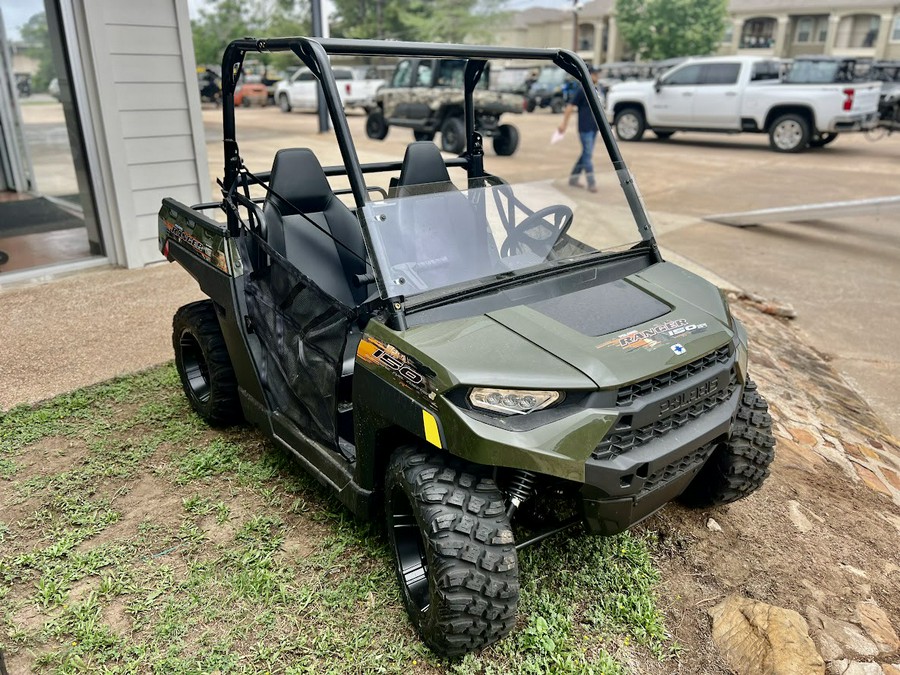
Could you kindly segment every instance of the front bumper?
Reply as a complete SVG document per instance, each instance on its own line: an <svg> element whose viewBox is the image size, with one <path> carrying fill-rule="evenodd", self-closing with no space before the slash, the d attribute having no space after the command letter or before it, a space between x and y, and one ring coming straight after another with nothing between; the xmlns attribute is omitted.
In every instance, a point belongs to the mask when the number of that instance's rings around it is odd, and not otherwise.
<svg viewBox="0 0 900 675"><path fill-rule="evenodd" d="M872 113L842 116L836 117L831 124L828 131L834 133L859 131L863 131L875 128L878 125L879 117L878 111Z"/></svg>
<svg viewBox="0 0 900 675"><path fill-rule="evenodd" d="M681 429L647 443L624 455L608 460L589 460L586 469L586 483L581 492L580 506L586 527L591 534L611 535L619 533L646 518L679 495L699 472L719 442L727 439L743 390L738 386L727 401Z"/></svg>

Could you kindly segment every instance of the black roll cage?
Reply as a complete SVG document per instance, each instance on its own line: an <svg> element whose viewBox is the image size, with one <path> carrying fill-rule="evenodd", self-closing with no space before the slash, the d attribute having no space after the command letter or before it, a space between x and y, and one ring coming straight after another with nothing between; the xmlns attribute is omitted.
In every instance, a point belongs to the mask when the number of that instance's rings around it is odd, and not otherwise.
<svg viewBox="0 0 900 675"><path fill-rule="evenodd" d="M243 167L235 132L234 95L245 55L249 52L294 52L319 81L343 161L344 167L326 167L326 175L347 175L355 204L360 213L370 197L363 177L364 173L399 170L401 163L387 162L361 165L349 128L329 59L337 55L440 58L458 58L467 60L464 77L464 108L466 149L458 159L447 161L448 166L465 167L470 182L487 178L483 165L482 136L475 130L474 91L490 59L522 59L552 62L577 80L588 95L588 101L608 155L616 171L643 240L648 243L657 259L661 259L640 197L615 141L584 61L570 50L444 44L412 42L297 37L245 38L232 41L224 51L222 65L222 92L224 167L224 191L234 190ZM403 298L387 298L401 326L405 325L403 314ZM236 237L239 229L238 214L232 209L226 209L229 233ZM380 262L374 257L371 261L377 282L381 287ZM365 243L369 251L373 250L368 228L363 221L362 227ZM269 172L257 172L257 177L266 181Z"/></svg>

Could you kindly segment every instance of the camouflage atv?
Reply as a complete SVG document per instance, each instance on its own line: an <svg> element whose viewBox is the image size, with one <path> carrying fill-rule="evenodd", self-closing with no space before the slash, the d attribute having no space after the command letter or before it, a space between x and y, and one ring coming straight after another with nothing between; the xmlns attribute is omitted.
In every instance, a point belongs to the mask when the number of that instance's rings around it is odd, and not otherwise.
<svg viewBox="0 0 900 675"><path fill-rule="evenodd" d="M390 125L411 128L417 141L433 140L438 131L441 136L441 149L455 154L462 152L466 144L464 116L464 73L466 61L462 59L404 59L398 63L390 84L379 89L374 102L369 106L366 124L366 132L369 138L381 140L387 137ZM523 96L488 90L490 67L486 67L478 86L473 93L476 130L483 136L492 137L494 150L499 156L513 155L518 147L519 133L513 125L500 123L500 116L505 113L521 114L524 106Z"/></svg>
<svg viewBox="0 0 900 675"><path fill-rule="evenodd" d="M172 326L176 364L189 403L213 426L249 421L298 462L357 516L385 524L403 600L412 623L435 653L457 657L505 636L515 626L519 587L518 550L573 527L602 536L621 532L675 499L704 508L737 500L759 488L769 472L774 443L766 403L748 374L748 338L717 287L662 259L635 184L619 152L583 61L569 51L302 38L279 38L231 42L223 58L224 175L221 202L190 207L167 197L159 213L159 243L164 256L186 268L210 298L178 309ZM571 74L585 91L610 162L596 168L597 192L580 189L565 177L510 182L487 170L482 135L477 129L476 91L489 59L543 61ZM462 64L465 153L445 159L431 141L411 142L399 160L361 164L331 69L330 56L419 57ZM256 173L243 164L236 139L233 92L246 52L292 50L320 79L343 164L323 167L309 148L283 148ZM228 221L220 224L206 213L223 210Z"/></svg>

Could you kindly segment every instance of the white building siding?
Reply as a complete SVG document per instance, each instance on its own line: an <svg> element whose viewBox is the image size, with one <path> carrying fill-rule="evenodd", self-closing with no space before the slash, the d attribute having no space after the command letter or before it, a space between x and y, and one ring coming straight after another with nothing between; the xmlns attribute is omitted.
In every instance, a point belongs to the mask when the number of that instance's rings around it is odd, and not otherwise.
<svg viewBox="0 0 900 675"><path fill-rule="evenodd" d="M139 3L116 0L84 0L82 12L94 69L84 69L95 78L88 87L96 91L97 120L95 132L107 149L103 170L115 202L111 213L117 241L108 247L118 263L135 268L162 258L156 248L156 217L162 197L169 196L191 203L210 200L207 163L186 0L143 0Z"/></svg>

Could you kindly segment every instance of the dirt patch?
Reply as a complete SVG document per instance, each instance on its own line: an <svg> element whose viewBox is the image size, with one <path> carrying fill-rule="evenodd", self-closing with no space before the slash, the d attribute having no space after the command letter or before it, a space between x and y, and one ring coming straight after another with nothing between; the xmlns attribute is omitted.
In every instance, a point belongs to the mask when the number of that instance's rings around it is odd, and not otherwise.
<svg viewBox="0 0 900 675"><path fill-rule="evenodd" d="M900 457L900 449L859 396L836 376L820 355L807 347L788 323L736 308L735 312L743 320L751 337L751 374L770 401L778 442L772 474L760 491L744 501L709 510L692 511L672 504L646 523L646 528L658 532L661 539L661 602L674 637L684 646L676 672L729 673L712 645L708 609L728 594L735 593L807 614L810 606L837 620L853 621L856 603L869 600L881 607L896 627L900 625L900 528L900 507L882 490L873 489L858 473L848 447L869 446L873 440L881 448L876 460L884 464ZM720 532L707 527L710 516L722 527ZM807 438L802 430L808 426L813 430ZM890 661L889 653L878 659Z"/></svg>
<svg viewBox="0 0 900 675"><path fill-rule="evenodd" d="M91 547L114 540L130 538L136 534L142 522L151 522L162 530L176 531L183 517L182 496L179 491L174 489L169 481L151 473L141 475L135 482L129 485L128 491L113 500L111 505L120 515L120 519L84 543Z"/></svg>
<svg viewBox="0 0 900 675"><path fill-rule="evenodd" d="M130 634L133 630L133 622L132 617L126 612L127 602L124 597L116 597L103 610L103 619L109 626L113 632L119 635L123 635Z"/></svg>

